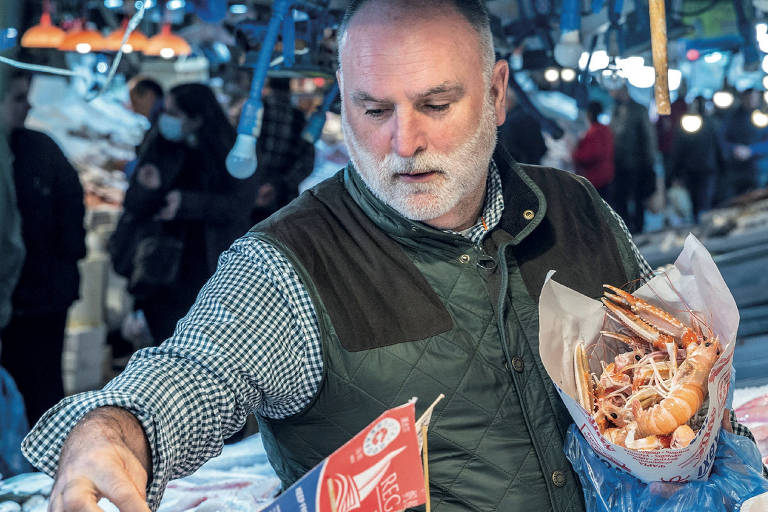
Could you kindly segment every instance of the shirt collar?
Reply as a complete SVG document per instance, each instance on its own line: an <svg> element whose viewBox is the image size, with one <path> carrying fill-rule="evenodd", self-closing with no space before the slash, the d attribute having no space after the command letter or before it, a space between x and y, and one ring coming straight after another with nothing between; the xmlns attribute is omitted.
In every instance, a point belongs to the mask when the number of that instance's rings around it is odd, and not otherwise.
<svg viewBox="0 0 768 512"><path fill-rule="evenodd" d="M465 230L459 232L450 230L445 230L446 233L458 234L472 241L473 243L478 244L482 241L485 235L497 226L504 210L504 202L501 179L499 171L494 160L490 161L484 201L483 212L481 216L473 226Z"/></svg>

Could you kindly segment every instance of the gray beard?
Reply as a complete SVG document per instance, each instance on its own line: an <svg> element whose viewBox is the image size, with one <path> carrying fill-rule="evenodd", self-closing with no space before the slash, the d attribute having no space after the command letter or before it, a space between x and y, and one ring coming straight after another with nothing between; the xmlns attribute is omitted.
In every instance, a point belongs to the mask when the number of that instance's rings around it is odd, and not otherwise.
<svg viewBox="0 0 768 512"><path fill-rule="evenodd" d="M355 136L342 107L342 127L351 161L372 193L383 202L408 219L419 221L426 221L440 217L452 210L485 183L491 158L496 144L497 129L494 104L487 94L478 126L471 137L450 153L445 154L427 150L410 157L401 157L390 152L383 159L378 159L364 147ZM428 183L405 183L396 175L414 172L437 171L439 176Z"/></svg>

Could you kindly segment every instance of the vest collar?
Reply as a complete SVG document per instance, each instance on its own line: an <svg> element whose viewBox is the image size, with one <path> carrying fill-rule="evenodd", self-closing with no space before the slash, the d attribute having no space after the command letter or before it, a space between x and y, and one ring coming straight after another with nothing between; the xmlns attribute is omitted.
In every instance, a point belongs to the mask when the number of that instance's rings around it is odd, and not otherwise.
<svg viewBox="0 0 768 512"><path fill-rule="evenodd" d="M504 200L504 211L497 227L502 229L512 236L512 245L518 244L540 224L546 213L546 201L541 190L513 159L503 147L498 144L493 157L497 165L501 177ZM447 233L418 221L410 220L406 218L375 196L365 183L359 173L350 161L344 170L344 186L355 202L376 225L391 236L407 241L424 242L428 239L438 243L461 243L472 244L469 240L457 234Z"/></svg>

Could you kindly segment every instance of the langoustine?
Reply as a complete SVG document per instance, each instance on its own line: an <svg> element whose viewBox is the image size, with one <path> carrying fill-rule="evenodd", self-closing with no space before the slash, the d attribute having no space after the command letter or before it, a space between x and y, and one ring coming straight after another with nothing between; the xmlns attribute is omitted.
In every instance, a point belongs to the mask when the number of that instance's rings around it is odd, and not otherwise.
<svg viewBox="0 0 768 512"><path fill-rule="evenodd" d="M701 407L707 395L707 378L722 349L718 340L694 316L692 325L687 325L665 311L621 289L604 284L606 290L602 299L609 317L623 327L622 332L601 331L602 335L626 344L630 351L618 354L611 363L601 362L603 370L599 376L590 372L583 345L578 343L573 356L579 403L592 414L600 431L612 443L634 449L644 450L685 447L692 441L695 435L688 423Z"/></svg>

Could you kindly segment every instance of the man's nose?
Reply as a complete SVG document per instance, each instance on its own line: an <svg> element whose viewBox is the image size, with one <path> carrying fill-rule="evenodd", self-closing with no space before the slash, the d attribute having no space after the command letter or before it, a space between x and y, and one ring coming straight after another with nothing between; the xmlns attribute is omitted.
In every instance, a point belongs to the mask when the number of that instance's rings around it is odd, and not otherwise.
<svg viewBox="0 0 768 512"><path fill-rule="evenodd" d="M392 139L393 149L397 155L406 158L411 157L420 151L426 149L427 141L423 126L416 113L399 111L396 115L394 131Z"/></svg>

